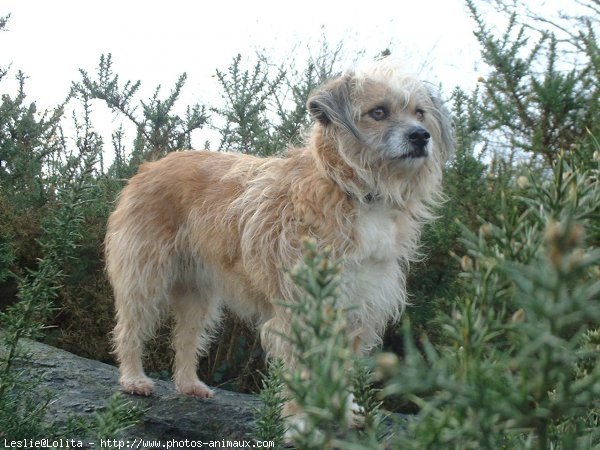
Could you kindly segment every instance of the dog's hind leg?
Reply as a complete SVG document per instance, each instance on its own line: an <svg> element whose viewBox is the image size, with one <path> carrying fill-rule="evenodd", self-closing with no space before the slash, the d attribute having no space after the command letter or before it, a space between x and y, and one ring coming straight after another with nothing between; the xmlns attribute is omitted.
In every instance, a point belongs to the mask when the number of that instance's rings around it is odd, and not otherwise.
<svg viewBox="0 0 600 450"><path fill-rule="evenodd" d="M172 294L172 302L171 306L175 319L175 326L173 332L173 346L175 351L174 374L174 381L179 392L189 395L206 398L212 397L214 394L212 390L198 378L197 371L198 356L206 353L211 337L211 333L220 316L220 307L216 299L205 298L197 292L188 292L177 294Z"/></svg>
<svg viewBox="0 0 600 450"><path fill-rule="evenodd" d="M137 294L131 295L131 289L128 295L119 294L115 291L117 316L117 322L114 332L115 353L119 362L120 382L124 391L129 393L148 396L152 393L154 382L144 374L142 362L143 349L145 341L151 337L159 320L160 314L159 302L151 302Z"/></svg>

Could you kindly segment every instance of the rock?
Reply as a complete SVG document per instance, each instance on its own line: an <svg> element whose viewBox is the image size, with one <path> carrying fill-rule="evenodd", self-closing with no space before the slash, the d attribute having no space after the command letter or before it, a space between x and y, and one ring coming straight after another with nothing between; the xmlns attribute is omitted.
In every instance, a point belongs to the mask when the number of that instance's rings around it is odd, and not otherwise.
<svg viewBox="0 0 600 450"><path fill-rule="evenodd" d="M256 412L261 403L257 396L216 389L214 398L210 399L190 398L177 393L172 382L157 380L154 394L148 398L124 394L134 405L145 411L140 424L125 431L122 439L142 438L146 440L160 440L164 444L167 440L186 441L247 440L251 439L253 430ZM114 366L77 356L68 352L38 342L26 341L26 348L32 354L31 367L32 376L41 377L40 391L49 390L54 397L48 408L48 419L58 426L62 426L74 417L89 418L92 413L105 406L107 399L120 390L118 382L118 370Z"/></svg>
<svg viewBox="0 0 600 450"><path fill-rule="evenodd" d="M238 446L252 445L256 414L262 403L256 395L242 394L215 388L215 396L211 399L192 398L177 393L172 382L156 380L155 390L153 396L145 397L123 394L134 405L143 411L140 424L126 430L119 436L114 436L120 440L104 446L94 441L92 436L71 436L88 448L106 448L112 445L116 448L135 448L140 450L150 448L199 448L202 441L202 447L211 448L210 442L228 448L223 441L237 442ZM72 420L78 418L89 420L95 412L104 407L111 396L120 391L117 368L104 363L77 356L66 351L44 344L23 339L23 344L32 357L26 364L26 375L36 380L40 397L48 390L53 396L47 408L47 421L58 430L62 428ZM388 434L393 434L411 419L411 415L389 414L384 422ZM58 447L66 446L62 442Z"/></svg>

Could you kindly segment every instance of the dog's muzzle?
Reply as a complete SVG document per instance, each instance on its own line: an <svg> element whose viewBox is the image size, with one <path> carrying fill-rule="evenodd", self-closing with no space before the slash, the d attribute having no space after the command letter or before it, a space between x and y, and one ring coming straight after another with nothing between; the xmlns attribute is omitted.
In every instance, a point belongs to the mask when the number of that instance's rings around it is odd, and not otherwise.
<svg viewBox="0 0 600 450"><path fill-rule="evenodd" d="M428 153L427 150L427 146L431 137L430 133L424 128L419 126L417 126L410 129L407 134L406 137L409 143L410 143L411 151L403 156L403 158L415 158L426 157Z"/></svg>

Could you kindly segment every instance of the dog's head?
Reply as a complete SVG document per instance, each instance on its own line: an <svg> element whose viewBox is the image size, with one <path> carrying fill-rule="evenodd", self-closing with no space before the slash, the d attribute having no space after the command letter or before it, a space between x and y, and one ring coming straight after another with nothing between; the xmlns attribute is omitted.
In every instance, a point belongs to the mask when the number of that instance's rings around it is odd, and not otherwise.
<svg viewBox="0 0 600 450"><path fill-rule="evenodd" d="M450 118L437 93L432 86L413 77L401 74L394 67L384 63L380 63L368 71L348 73L325 84L311 95L308 101L308 108L317 123L318 132L333 145L325 146L331 151L335 151L344 163L351 167L363 186L359 194L363 194L366 189L384 197L404 196L407 184L424 183L424 176L431 187L440 183L442 166L453 151L454 143Z"/></svg>

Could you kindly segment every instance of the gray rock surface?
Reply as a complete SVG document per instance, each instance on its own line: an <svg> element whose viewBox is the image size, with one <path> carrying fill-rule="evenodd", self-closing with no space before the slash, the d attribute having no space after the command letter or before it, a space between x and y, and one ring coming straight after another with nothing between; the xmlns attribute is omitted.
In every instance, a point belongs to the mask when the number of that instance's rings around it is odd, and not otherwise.
<svg viewBox="0 0 600 450"><path fill-rule="evenodd" d="M142 438L146 440L159 439L164 445L167 440L186 441L246 440L251 439L256 412L261 404L257 396L215 389L215 396L211 399L202 399L187 397L177 393L172 382L156 381L155 394L149 397L125 395L133 404L146 411L139 426L126 430L122 439ZM32 355L32 374L41 378L40 391L48 390L53 393L53 399L48 408L48 419L58 425L63 425L72 417L89 417L94 412L105 405L107 400L115 393L119 392L118 371L116 367L96 361L77 356L63 350L40 343L27 341L25 345Z"/></svg>
<svg viewBox="0 0 600 450"><path fill-rule="evenodd" d="M215 442L218 448L232 448L252 445L256 414L262 403L257 396L216 389L214 399L191 398L177 393L172 382L156 380L155 393L149 397L122 394L134 405L144 412L139 424L114 437L113 448L147 449L154 448L215 448ZM52 400L47 409L47 420L58 429L63 429L69 421L79 418L89 421L95 412L104 407L111 396L120 391L117 368L104 363L77 356L66 351L41 343L25 340L23 344L31 355L24 372L35 378L40 396L46 391L52 392ZM410 415L390 414L385 422L390 434L411 419ZM91 436L71 436L86 448L98 449L109 447L94 441ZM233 441L233 446L227 447L224 441ZM79 445L68 444L73 448Z"/></svg>

